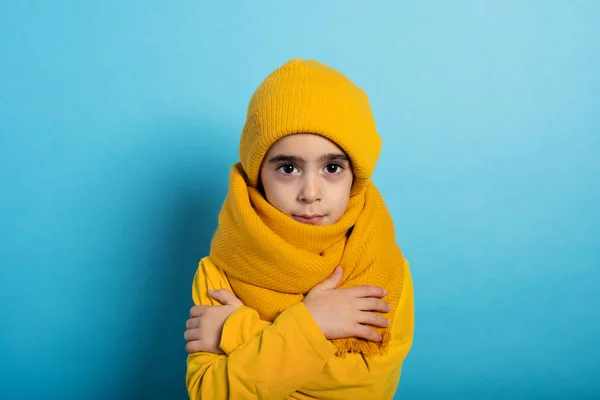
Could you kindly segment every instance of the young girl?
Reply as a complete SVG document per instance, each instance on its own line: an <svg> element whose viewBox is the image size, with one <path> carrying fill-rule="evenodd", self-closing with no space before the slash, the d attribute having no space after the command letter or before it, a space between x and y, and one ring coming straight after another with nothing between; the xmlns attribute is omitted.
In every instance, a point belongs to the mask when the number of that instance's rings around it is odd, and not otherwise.
<svg viewBox="0 0 600 400"><path fill-rule="evenodd" d="M398 385L402 364L412 344L414 319L412 284L408 265L396 243L393 221L371 177L382 145L365 93L339 72L318 62L294 59L273 72L259 87L251 99L239 149L241 161L231 168L228 194L219 216L219 225L211 244L210 255L201 260L194 280L192 296L196 305L191 309L186 334L188 356L186 381L190 399L392 399Z"/></svg>

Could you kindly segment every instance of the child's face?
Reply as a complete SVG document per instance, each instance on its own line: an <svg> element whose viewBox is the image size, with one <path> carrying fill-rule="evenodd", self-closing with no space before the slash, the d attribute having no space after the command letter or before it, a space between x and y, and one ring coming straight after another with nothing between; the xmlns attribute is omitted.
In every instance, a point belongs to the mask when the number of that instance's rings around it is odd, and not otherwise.
<svg viewBox="0 0 600 400"><path fill-rule="evenodd" d="M337 222L346 210L349 200L353 179L353 173L350 161L341 148L331 141L323 137L313 134L295 134L283 138L273 144L265 156L260 172L260 177L267 201L281 212L303 223L318 225L328 225Z"/></svg>

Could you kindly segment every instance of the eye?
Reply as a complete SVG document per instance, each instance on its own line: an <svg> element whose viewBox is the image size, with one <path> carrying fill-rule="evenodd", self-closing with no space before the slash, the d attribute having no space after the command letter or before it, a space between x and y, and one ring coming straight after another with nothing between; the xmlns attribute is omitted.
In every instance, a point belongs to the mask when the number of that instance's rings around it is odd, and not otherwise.
<svg viewBox="0 0 600 400"><path fill-rule="evenodd" d="M296 171L296 167L294 165L290 164L284 164L284 165L279 166L277 170L281 173L285 175L289 175L292 174Z"/></svg>
<svg viewBox="0 0 600 400"><path fill-rule="evenodd" d="M336 174L340 172L343 168L341 165L333 163L326 165L326 171L331 174Z"/></svg>

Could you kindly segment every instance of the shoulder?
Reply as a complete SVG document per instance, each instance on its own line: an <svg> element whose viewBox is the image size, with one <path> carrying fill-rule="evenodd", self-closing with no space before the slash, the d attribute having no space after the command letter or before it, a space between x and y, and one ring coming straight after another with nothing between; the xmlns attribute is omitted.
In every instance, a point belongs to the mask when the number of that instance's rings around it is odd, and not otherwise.
<svg viewBox="0 0 600 400"><path fill-rule="evenodd" d="M229 280L225 272L220 268L207 256L201 259L199 263L194 277L192 294L195 304L212 305L217 303L208 294L209 291L214 290L225 289L232 290Z"/></svg>

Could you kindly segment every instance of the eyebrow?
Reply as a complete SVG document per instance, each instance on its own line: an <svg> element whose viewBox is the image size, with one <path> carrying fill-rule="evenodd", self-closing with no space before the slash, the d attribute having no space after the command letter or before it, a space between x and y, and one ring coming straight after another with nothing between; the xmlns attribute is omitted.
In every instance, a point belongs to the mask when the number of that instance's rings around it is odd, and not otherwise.
<svg viewBox="0 0 600 400"><path fill-rule="evenodd" d="M278 154L268 160L269 163L278 163L282 162L297 163L301 164L307 162L303 158L292 155ZM318 161L322 162L326 161L330 161L330 162L334 161L347 162L349 161L348 157L344 154L338 153L330 153L319 157Z"/></svg>

